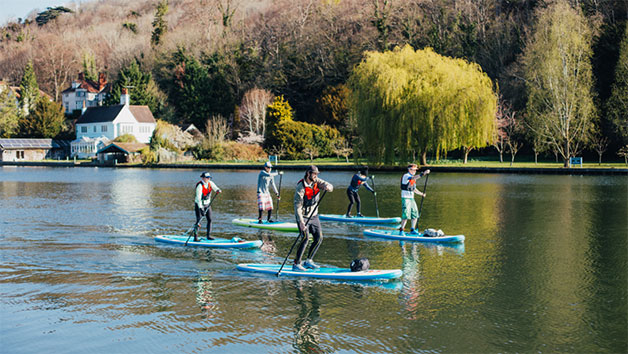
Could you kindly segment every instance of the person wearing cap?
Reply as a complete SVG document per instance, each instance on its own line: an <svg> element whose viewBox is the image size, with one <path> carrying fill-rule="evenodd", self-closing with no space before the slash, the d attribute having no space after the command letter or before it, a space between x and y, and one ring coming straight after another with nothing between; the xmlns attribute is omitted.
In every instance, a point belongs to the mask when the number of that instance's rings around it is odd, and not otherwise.
<svg viewBox="0 0 628 354"><path fill-rule="evenodd" d="M304 236L299 245L293 265L293 270L304 271L308 268L313 269L321 268L312 261L322 241L323 237L320 221L318 215L318 203L320 199L320 191L323 190L333 192L333 185L317 177L320 172L316 166L312 165L307 168L304 178L298 181L295 191L294 198L294 208L296 220L300 231ZM309 242L310 234L313 238L313 242L309 249L307 259L302 263L303 254Z"/></svg>
<svg viewBox="0 0 628 354"><path fill-rule="evenodd" d="M268 211L267 221L272 222L271 218L273 207L273 203L269 186L271 185L278 199L280 196L274 181L274 177L278 175L278 173L271 172L272 165L268 160L264 165L262 171L258 174L257 190L258 216L258 223L263 224L262 217L263 211Z"/></svg>
<svg viewBox="0 0 628 354"><path fill-rule="evenodd" d="M375 195L375 191L369 186L367 182L368 178L368 168L362 168L359 172L354 175L347 189L347 196L349 200L349 203L346 214L346 217L351 217L350 213L354 202L356 205L357 217L364 217L361 213L361 203L358 191L362 185L368 190Z"/></svg>
<svg viewBox="0 0 628 354"><path fill-rule="evenodd" d="M211 180L212 178L210 172L204 172L200 175L201 179L196 185L195 192L195 206L196 224L194 230L194 241L199 242L197 231L200 226L201 217L205 215L207 222L207 239L211 240L215 239L211 235L212 212L210 204L211 200L211 192L213 191L217 194L221 192L220 188Z"/></svg>
<svg viewBox="0 0 628 354"><path fill-rule="evenodd" d="M431 173L429 169L426 170L417 175L416 174L418 167L416 164L410 164L407 166L408 172L402 176L401 181L402 218L401 225L399 230L402 234L408 219L411 219L411 225L410 234L415 235L419 233L415 229L418 217L419 217L418 207L414 198L414 194L418 194L425 198L426 194L419 191L416 187L416 180L425 175Z"/></svg>

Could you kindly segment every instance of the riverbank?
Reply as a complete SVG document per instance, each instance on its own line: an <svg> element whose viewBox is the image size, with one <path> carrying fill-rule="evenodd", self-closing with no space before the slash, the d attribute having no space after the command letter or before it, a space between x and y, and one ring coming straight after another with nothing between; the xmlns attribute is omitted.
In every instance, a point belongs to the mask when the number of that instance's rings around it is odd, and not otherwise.
<svg viewBox="0 0 628 354"><path fill-rule="evenodd" d="M623 164L615 164L611 167L606 164L599 166L595 164L585 164L581 167L563 168L557 163L516 163L511 167L509 163L502 163L503 167L495 165L500 163L480 161L474 161L462 166L455 163L426 165L434 172L493 173L524 174L550 174L573 175L628 175L628 168L616 167ZM0 166L63 167L144 168L173 169L229 169L256 170L260 169L261 163L257 162L245 162L163 163L147 165L139 164L124 164L106 165L84 161L79 162L65 161L0 161ZM317 160L313 161L321 170L344 171L354 171L358 168L355 163L335 162L324 160ZM301 170L312 162L306 161L286 161L278 164L276 168L286 170ZM405 166L369 166L369 171L394 172L400 172L405 171Z"/></svg>

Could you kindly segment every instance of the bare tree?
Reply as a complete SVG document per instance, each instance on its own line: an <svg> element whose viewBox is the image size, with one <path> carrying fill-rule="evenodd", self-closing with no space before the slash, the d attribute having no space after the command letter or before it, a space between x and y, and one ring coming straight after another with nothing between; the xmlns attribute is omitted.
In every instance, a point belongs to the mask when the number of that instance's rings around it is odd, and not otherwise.
<svg viewBox="0 0 628 354"><path fill-rule="evenodd" d="M274 95L265 89L253 88L244 94L240 108L240 115L241 121L244 126L248 127L248 131L257 135L264 135L265 131L265 120L266 108L274 100Z"/></svg>
<svg viewBox="0 0 628 354"><path fill-rule="evenodd" d="M40 38L35 47L34 64L40 75L38 75L40 84L45 90L53 93L54 101L59 101L61 92L69 81L70 77L79 70L78 48L73 41L66 39L62 41L58 41L59 36L64 36L61 34L47 34L44 38Z"/></svg>
<svg viewBox="0 0 628 354"><path fill-rule="evenodd" d="M303 151L309 158L311 162L312 162L314 158L319 156L319 152L317 148L314 146L309 146L305 148L304 147Z"/></svg>
<svg viewBox="0 0 628 354"><path fill-rule="evenodd" d="M333 150L334 148L334 152L340 160L340 156L344 156L347 163L349 162L348 157L352 154L353 150L349 145L347 141L343 139L344 140L337 141L334 145Z"/></svg>
<svg viewBox="0 0 628 354"><path fill-rule="evenodd" d="M626 166L628 166L628 145L624 145L626 146L621 147L617 153L617 155L623 157L625 161Z"/></svg>
<svg viewBox="0 0 628 354"><path fill-rule="evenodd" d="M602 157L603 153L607 150L609 144L609 140L608 138L601 135L597 135L593 138L592 143L592 145L594 149L598 154L599 158L598 163L598 165L601 165Z"/></svg>

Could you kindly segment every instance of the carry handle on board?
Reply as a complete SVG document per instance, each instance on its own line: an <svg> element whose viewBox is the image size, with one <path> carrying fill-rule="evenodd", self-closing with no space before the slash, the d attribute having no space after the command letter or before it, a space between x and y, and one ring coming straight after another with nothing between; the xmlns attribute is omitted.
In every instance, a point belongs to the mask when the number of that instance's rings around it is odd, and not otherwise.
<svg viewBox="0 0 628 354"><path fill-rule="evenodd" d="M192 227L192 229L197 228L199 227L200 223L204 220L205 216L205 214L204 213L200 220ZM211 198L211 200L209 204L206 209L209 209L213 203L216 198L218 197L219 193L215 193L214 198ZM189 239L192 237L193 233L189 235L186 241L184 246L187 246ZM190 229L186 232L190 232L191 229Z"/></svg>
<svg viewBox="0 0 628 354"><path fill-rule="evenodd" d="M284 260L278 272L277 271L277 276L278 278L286 262L297 242L300 239L301 235L307 236L307 227L314 213L317 209L325 195L327 191L325 190L324 189L323 193L310 214L306 222L305 223L305 230L300 230L299 234L295 240Z"/></svg>
<svg viewBox="0 0 628 354"><path fill-rule="evenodd" d="M376 214L379 219L379 212L377 199L377 195L375 191L375 184L374 180L375 176L373 175L370 176L370 177L373 184L374 196L375 201L376 213Z"/></svg>

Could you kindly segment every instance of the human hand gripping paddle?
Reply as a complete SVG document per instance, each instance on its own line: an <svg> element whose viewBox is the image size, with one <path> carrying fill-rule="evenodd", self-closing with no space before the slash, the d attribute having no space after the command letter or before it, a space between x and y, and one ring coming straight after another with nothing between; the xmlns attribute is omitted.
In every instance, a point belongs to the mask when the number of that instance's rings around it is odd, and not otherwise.
<svg viewBox="0 0 628 354"><path fill-rule="evenodd" d="M428 181L429 175L429 170L428 168L424 187L423 194L420 205L419 211L419 215L417 219L417 223L415 229L418 230L418 227L420 219L422 212L422 207L425 196L426 189Z"/></svg>
<svg viewBox="0 0 628 354"><path fill-rule="evenodd" d="M194 229L199 229L197 228L201 226L200 225L205 218L205 214L204 212L201 218L192 228L185 232L188 233ZM209 205L205 208L204 209L204 210L208 210L211 206L220 193L216 192L213 198L211 198ZM189 239L192 237L193 233L189 235L186 241L184 246L187 246Z"/></svg>
<svg viewBox="0 0 628 354"><path fill-rule="evenodd" d="M307 238L307 227L311 219L321 202L325 195L327 191L325 190L324 189L323 193L313 209L304 225L306 227L302 230L300 230L299 234L295 240L293 244L285 258L278 272L277 271L277 276L278 278L287 260L296 244L301 237L302 235Z"/></svg>
<svg viewBox="0 0 628 354"><path fill-rule="evenodd" d="M375 200L376 214L379 219L379 212L377 198L377 193L375 192L375 188L374 175L371 175L370 177L373 184L373 192Z"/></svg>

